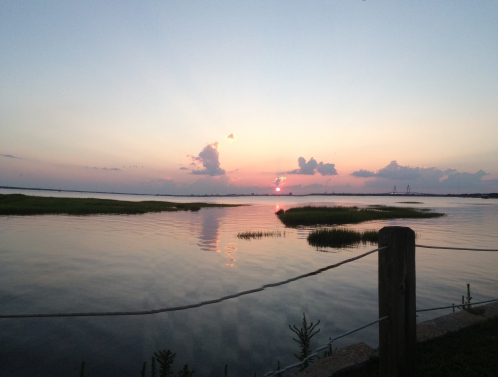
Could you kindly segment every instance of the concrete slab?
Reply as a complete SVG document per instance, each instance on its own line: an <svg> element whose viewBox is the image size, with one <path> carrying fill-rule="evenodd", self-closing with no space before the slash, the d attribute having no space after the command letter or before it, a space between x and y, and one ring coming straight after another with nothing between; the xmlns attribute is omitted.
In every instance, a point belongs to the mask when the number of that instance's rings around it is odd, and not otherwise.
<svg viewBox="0 0 498 377"><path fill-rule="evenodd" d="M434 320L430 320L421 323L417 325L417 341L420 342L426 341L443 335L449 332L445 328L437 324Z"/></svg>
<svg viewBox="0 0 498 377"><path fill-rule="evenodd" d="M320 359L316 363L311 365L302 372L286 373L283 376L294 377L318 377L329 376L340 370L357 367L369 359L377 351L363 342L361 342L334 350L332 356Z"/></svg>
<svg viewBox="0 0 498 377"><path fill-rule="evenodd" d="M482 316L472 314L468 311L458 311L460 312L453 313L434 319L434 321L437 325L441 326L449 332L454 332L459 330L463 328L478 322L485 320L486 318Z"/></svg>
<svg viewBox="0 0 498 377"><path fill-rule="evenodd" d="M495 317L498 316L498 301L484 306L485 307L485 311L483 315L484 317L489 318Z"/></svg>

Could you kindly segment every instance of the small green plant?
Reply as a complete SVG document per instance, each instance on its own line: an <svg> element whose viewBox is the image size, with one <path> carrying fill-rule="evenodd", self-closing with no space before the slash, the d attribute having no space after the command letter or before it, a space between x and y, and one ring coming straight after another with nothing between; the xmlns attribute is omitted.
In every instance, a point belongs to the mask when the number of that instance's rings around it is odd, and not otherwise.
<svg viewBox="0 0 498 377"><path fill-rule="evenodd" d="M170 350L162 350L153 354L151 361L151 377L156 377L156 361L159 366L159 377L164 377L173 376L172 365L174 361L176 354L171 352ZM193 370L190 370L188 364L185 364L183 368L178 372L178 377L192 377L194 372ZM142 368L141 373L141 377L146 377L146 362L144 362Z"/></svg>
<svg viewBox="0 0 498 377"><path fill-rule="evenodd" d="M331 338L329 338L329 346L327 350L325 352L324 350L323 358L332 356L333 354Z"/></svg>
<svg viewBox="0 0 498 377"><path fill-rule="evenodd" d="M80 377L87 377L85 373L85 361L82 361L81 367L80 370Z"/></svg>
<svg viewBox="0 0 498 377"><path fill-rule="evenodd" d="M293 354L301 361L307 359L299 369L302 370L309 366L309 364L312 360L308 358L312 351L310 342L312 337L318 333L320 329L315 330L320 323L320 319L315 325L312 321L309 326L304 312L303 317L301 328L298 329L295 325L289 325L290 330L294 332L297 335L298 339L293 338L299 345L300 351L299 355Z"/></svg>
<svg viewBox="0 0 498 377"><path fill-rule="evenodd" d="M471 301L473 297L471 295L470 285L471 284L467 283L467 292L466 296L462 296L462 306L459 307L460 310L463 310L475 315L481 315L484 313L485 309L482 307L475 307L471 305Z"/></svg>
<svg viewBox="0 0 498 377"><path fill-rule="evenodd" d="M164 377L173 376L173 370L172 372L171 365L173 364L176 354L171 352L170 350L161 350L163 351L155 352L154 355L156 360L159 365L159 375L160 377Z"/></svg>
<svg viewBox="0 0 498 377"><path fill-rule="evenodd" d="M466 298L467 302L465 302L465 296L462 295L462 306L458 308L461 310L467 310L472 309L471 302L472 298L470 289L470 285L471 284L467 283L467 293Z"/></svg>
<svg viewBox="0 0 498 377"><path fill-rule="evenodd" d="M152 356L151 363L151 377L156 377L156 360L154 356Z"/></svg>
<svg viewBox="0 0 498 377"><path fill-rule="evenodd" d="M245 232L241 232L236 235L240 239L244 239L249 240L254 238L255 239L259 239L265 237L285 237L285 232L277 231L269 231L265 232L259 231L260 232L251 231L247 231Z"/></svg>
<svg viewBox="0 0 498 377"><path fill-rule="evenodd" d="M192 377L194 372L195 371L190 371L188 364L185 364L183 368L179 371L178 377Z"/></svg>

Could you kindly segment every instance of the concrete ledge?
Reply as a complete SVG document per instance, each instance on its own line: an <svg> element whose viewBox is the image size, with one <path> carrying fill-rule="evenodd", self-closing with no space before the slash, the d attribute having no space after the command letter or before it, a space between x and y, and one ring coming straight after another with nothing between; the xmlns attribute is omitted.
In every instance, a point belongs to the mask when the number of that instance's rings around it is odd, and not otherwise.
<svg viewBox="0 0 498 377"><path fill-rule="evenodd" d="M283 376L290 377L312 377L329 376L337 371L361 366L366 361L372 356L376 354L376 350L366 344L366 343L360 342L345 347L333 350L332 356L320 359L315 363L311 365L302 372L286 373Z"/></svg>

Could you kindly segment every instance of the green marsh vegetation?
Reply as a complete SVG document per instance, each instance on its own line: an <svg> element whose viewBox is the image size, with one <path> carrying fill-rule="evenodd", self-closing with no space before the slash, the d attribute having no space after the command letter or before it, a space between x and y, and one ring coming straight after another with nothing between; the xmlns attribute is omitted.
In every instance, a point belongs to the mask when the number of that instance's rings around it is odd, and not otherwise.
<svg viewBox="0 0 498 377"><path fill-rule="evenodd" d="M373 205L365 208L354 207L342 207L338 206L332 207L319 207L309 206L292 208L286 211L280 210L276 213L278 217L284 225L290 227L318 225L334 225L355 224L367 221L396 219L419 218L434 218L444 216L443 213L432 212L430 209L419 208L399 207L377 205Z"/></svg>
<svg viewBox="0 0 498 377"><path fill-rule="evenodd" d="M484 307L480 306L481 307L476 307L472 306L471 301L473 297L472 297L469 283L467 283L467 292L466 296L462 296L462 306L459 306L459 309L462 310L467 311L472 314L478 315L482 315L484 312Z"/></svg>
<svg viewBox="0 0 498 377"><path fill-rule="evenodd" d="M364 244L378 244L378 232L370 230L368 231L357 231L349 229L339 229L335 228L333 229L321 229L313 231L308 235L307 240L310 245L316 247L325 247L340 248L356 246L361 243Z"/></svg>
<svg viewBox="0 0 498 377"><path fill-rule="evenodd" d="M285 232L277 231L268 231L264 232L260 231L259 232L251 231L247 231L245 232L241 232L236 235L240 239L244 239L248 240L255 239L260 239L264 237L285 237Z"/></svg>
<svg viewBox="0 0 498 377"><path fill-rule="evenodd" d="M309 325L304 312L301 326L302 327L298 328L294 325L289 325L289 329L297 335L298 339L294 338L292 339L298 343L300 351L298 355L294 354L295 357L302 361L311 355L312 351L311 344L311 340L313 336L320 332L320 329L315 329L320 323L320 319L315 325L312 321ZM313 360L313 358L311 358L304 362L304 363L300 368L301 371L308 367Z"/></svg>
<svg viewBox="0 0 498 377"><path fill-rule="evenodd" d="M70 198L48 197L30 196L19 194L0 194L0 215L36 215L55 214L78 215L107 214L142 214L151 212L174 211L197 211L205 207L232 207L237 205L198 203L179 203L159 201L139 201L135 202L105 199L81 198Z"/></svg>

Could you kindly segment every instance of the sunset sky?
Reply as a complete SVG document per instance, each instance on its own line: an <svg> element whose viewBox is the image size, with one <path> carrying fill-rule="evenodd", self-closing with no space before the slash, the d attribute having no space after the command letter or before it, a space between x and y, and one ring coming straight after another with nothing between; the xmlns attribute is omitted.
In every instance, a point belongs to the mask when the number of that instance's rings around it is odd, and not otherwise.
<svg viewBox="0 0 498 377"><path fill-rule="evenodd" d="M209 1L0 1L0 186L8 186L162 194L273 194L278 185L283 193L351 192L356 193L404 191L409 184L412 192L437 193L498 192L498 1Z"/></svg>

